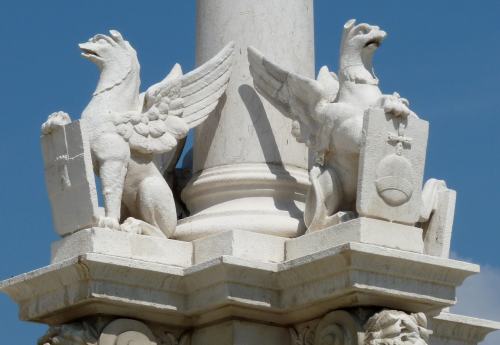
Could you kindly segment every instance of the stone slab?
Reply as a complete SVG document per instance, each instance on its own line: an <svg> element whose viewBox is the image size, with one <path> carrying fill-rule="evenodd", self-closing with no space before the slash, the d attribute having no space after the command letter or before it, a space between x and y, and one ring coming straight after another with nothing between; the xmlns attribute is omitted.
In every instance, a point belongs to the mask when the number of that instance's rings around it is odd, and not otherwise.
<svg viewBox="0 0 500 345"><path fill-rule="evenodd" d="M444 312L434 317L429 319L429 328L433 330L430 340L430 345L476 345L483 341L488 334L494 331L500 330L500 322L485 320Z"/></svg>
<svg viewBox="0 0 500 345"><path fill-rule="evenodd" d="M349 243L281 263L260 262L226 255L188 267L182 267L95 253L81 255L1 282L0 289L20 305L20 319L53 324L65 323L83 317L98 314L105 314L142 319L153 322L164 322L167 318L173 326L192 327L212 324L230 318L237 318L285 325L314 319L333 309L371 305L410 311L428 311L439 310L455 303L455 289L466 277L479 271L478 265L360 243Z"/></svg>
<svg viewBox="0 0 500 345"><path fill-rule="evenodd" d="M228 255L241 258L264 262L282 262L285 258L285 238L246 231L236 230L228 231L199 239L192 242L194 250L194 264L201 263L224 255Z"/></svg>
<svg viewBox="0 0 500 345"><path fill-rule="evenodd" d="M456 198L456 194L455 190L445 189L438 192L438 203L440 206L434 212L429 222L424 227L424 238L425 254L443 257L449 257L451 244L452 232L455 209Z"/></svg>
<svg viewBox="0 0 500 345"><path fill-rule="evenodd" d="M72 258L91 253L102 254L156 263L160 263L174 266L187 267L191 266L193 253L192 247L191 243L129 233L115 230L100 228L92 228L79 231L52 244L52 263L62 262Z"/></svg>
<svg viewBox="0 0 500 345"><path fill-rule="evenodd" d="M51 203L54 226L58 234L62 236L69 234L81 229L93 226L99 213L98 201L89 145L82 133L80 121L75 121L67 125L56 128L50 133L41 137L41 141L44 160L46 185Z"/></svg>
<svg viewBox="0 0 500 345"><path fill-rule="evenodd" d="M315 231L294 239L286 241L286 258L289 260L297 258L350 242L355 242L378 245L390 248L409 251L419 253L423 253L423 244L422 229L410 226L375 219L360 217L328 228L320 231Z"/></svg>
<svg viewBox="0 0 500 345"><path fill-rule="evenodd" d="M415 224L419 219L422 204L421 195L428 134L428 122L409 115L405 120L385 113L383 109L372 108L364 115L362 149L361 147L358 181L357 204L356 208L360 216L379 218L411 225Z"/></svg>

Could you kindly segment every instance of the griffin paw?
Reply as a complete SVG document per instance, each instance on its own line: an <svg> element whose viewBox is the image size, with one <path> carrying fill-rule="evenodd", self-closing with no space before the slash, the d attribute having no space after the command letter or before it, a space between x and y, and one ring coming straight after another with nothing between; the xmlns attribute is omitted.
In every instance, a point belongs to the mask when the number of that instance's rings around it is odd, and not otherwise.
<svg viewBox="0 0 500 345"><path fill-rule="evenodd" d="M53 113L48 117L47 121L42 124L41 129L42 134L45 135L49 134L56 128L60 126L63 126L68 124L71 123L71 119L69 115L64 112L60 111L58 112Z"/></svg>
<svg viewBox="0 0 500 345"><path fill-rule="evenodd" d="M413 113L412 112L409 107L409 103L407 99L401 97L397 92L392 95L383 95L379 100L377 105L381 108L387 113L392 114L393 116L397 116L406 117Z"/></svg>
<svg viewBox="0 0 500 345"><path fill-rule="evenodd" d="M150 236L157 237L165 238L166 237L161 230L141 220L132 217L128 217L123 223L120 228L122 231L130 233Z"/></svg>
<svg viewBox="0 0 500 345"><path fill-rule="evenodd" d="M97 222L97 226L103 228L107 228L116 230L120 230L120 225L117 219L110 217L106 217L102 216L104 217L99 217Z"/></svg>

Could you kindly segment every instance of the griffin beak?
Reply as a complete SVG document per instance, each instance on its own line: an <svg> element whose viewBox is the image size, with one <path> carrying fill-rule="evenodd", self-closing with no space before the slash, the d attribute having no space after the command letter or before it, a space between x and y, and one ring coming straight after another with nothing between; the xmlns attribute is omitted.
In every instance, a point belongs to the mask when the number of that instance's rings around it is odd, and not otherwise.
<svg viewBox="0 0 500 345"><path fill-rule="evenodd" d="M95 63L99 63L103 61L102 60L98 53L94 50L94 43L90 41L88 42L79 44L79 47L82 52L81 55L82 56L90 61Z"/></svg>

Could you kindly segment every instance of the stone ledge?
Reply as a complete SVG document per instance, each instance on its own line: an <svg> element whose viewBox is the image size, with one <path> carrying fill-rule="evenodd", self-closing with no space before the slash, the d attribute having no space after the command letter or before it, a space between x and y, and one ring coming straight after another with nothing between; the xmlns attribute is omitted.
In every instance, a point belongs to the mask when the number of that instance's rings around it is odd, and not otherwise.
<svg viewBox="0 0 500 345"><path fill-rule="evenodd" d="M500 329L500 322L486 320L443 312L437 316L430 318L430 327L433 331L431 338L431 345L452 344L463 345L476 344L484 340L487 335L492 332Z"/></svg>
<svg viewBox="0 0 500 345"><path fill-rule="evenodd" d="M410 311L433 311L452 305L455 301L455 289L468 276L479 271L478 265L358 243L348 243L343 245L282 263L261 262L230 256L223 256L185 268L100 254L86 254L1 282L0 289L10 295L20 306L20 318L26 320L55 324L68 322L77 318L102 313L166 323L178 326L194 326L205 325L231 316L279 324L290 324L313 319L333 309L357 306L381 306Z"/></svg>
<svg viewBox="0 0 500 345"><path fill-rule="evenodd" d="M350 242L355 242L378 245L390 248L419 253L424 253L424 247L422 229L416 227L370 218L360 217L319 231L311 232L286 242L286 259L289 260L342 244Z"/></svg>
<svg viewBox="0 0 500 345"><path fill-rule="evenodd" d="M57 263L78 256L92 253L108 255L147 261L147 262L160 263L174 266L187 267L192 265L193 248L191 243L135 234L103 228L91 228L79 231L60 240L52 244L52 252L51 263Z"/></svg>

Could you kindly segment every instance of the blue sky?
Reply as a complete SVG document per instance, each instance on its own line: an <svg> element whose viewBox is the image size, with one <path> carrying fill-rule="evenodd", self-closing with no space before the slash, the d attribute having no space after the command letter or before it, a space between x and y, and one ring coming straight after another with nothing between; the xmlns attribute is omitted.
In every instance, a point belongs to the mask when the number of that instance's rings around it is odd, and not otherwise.
<svg viewBox="0 0 500 345"><path fill-rule="evenodd" d="M500 90L498 83L500 76L500 21L500 2L494 1L347 1L317 0L315 4L316 34L316 69L326 64L336 71L341 28L346 19L354 18L380 26L390 34L375 57L375 69L385 93L396 91L410 100L413 110L430 122L430 136L427 159L426 176L446 179L450 187L459 191L452 247L457 256L486 266L484 277L474 278L459 294L481 300L483 289L490 289L490 303L467 303L459 312L500 319L499 293L491 289L491 282L500 281L500 228L496 217L500 204ZM195 44L195 1L74 1L60 0L42 1L2 0L0 7L0 65L3 125L0 152L2 158L0 206L4 237L0 252L0 280L48 264L51 244L57 238L52 229L49 205L45 189L39 140L39 126L52 111L64 110L76 119L88 101L97 81L97 69L80 57L77 44L95 34L112 28L120 30L138 51L142 67L143 88L163 78L175 62L180 62L186 71L193 67ZM17 321L17 308L5 295L0 295L0 329L4 342L27 345L43 333L45 327ZM494 338L490 337L488 344L493 344Z"/></svg>

